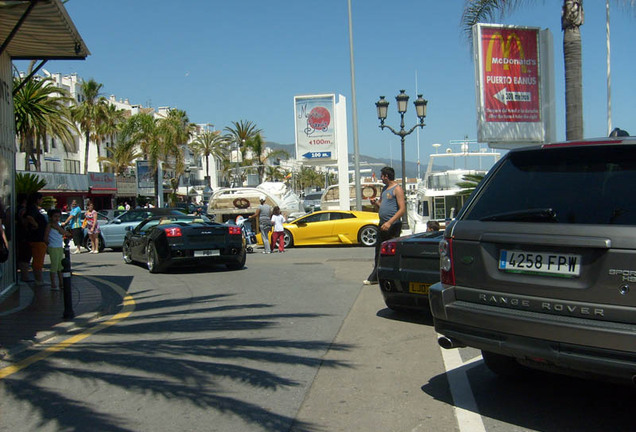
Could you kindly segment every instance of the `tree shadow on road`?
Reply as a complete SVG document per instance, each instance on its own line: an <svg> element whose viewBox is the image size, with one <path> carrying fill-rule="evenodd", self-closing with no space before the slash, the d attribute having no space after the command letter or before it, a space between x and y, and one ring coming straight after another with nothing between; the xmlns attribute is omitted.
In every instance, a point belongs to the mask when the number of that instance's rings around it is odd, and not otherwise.
<svg viewBox="0 0 636 432"><path fill-rule="evenodd" d="M126 400L131 400L129 392L151 405L156 400L170 400L170 408L188 406L208 414L212 410L225 416L238 416L250 430L281 431L289 430L293 424L296 431L320 431L319 425L294 421L293 413L281 414L274 411L279 408L267 399L305 384L301 378L319 367L353 367L344 362L323 359L328 350L351 350L353 346L325 341L294 338L291 331L288 338L267 337L269 330L282 326L313 326L313 321L326 315L310 313L276 313L276 305L261 303L237 303L232 292L218 292L200 297L172 298L141 291L135 294L136 310L124 320L101 331L99 335L69 346L15 374L0 381L0 404L21 405L31 418L37 418L36 428L54 428L58 430L74 430L127 431L136 429L129 416L104 410L94 400L112 401L110 395L126 394ZM110 280L126 290L131 286L132 278L110 276ZM87 387L104 396L91 397L91 402L80 399ZM21 359L34 354L34 349L21 354ZM78 389L78 399L69 398L74 393L68 389ZM177 411L173 415L176 419L181 414Z"/></svg>

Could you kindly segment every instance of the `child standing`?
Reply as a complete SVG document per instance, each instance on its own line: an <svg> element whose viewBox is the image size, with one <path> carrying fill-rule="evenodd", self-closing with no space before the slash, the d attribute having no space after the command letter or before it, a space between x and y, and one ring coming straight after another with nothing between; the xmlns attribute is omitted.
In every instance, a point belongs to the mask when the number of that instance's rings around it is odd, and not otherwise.
<svg viewBox="0 0 636 432"><path fill-rule="evenodd" d="M44 239L47 245L47 253L49 254L51 263L50 266L50 278L51 290L59 290L63 283L62 267L63 251L63 238L65 233L60 224L61 212L58 208L48 210L48 215L49 221L45 229ZM58 285L56 285L56 273L57 275L57 279Z"/></svg>
<svg viewBox="0 0 636 432"><path fill-rule="evenodd" d="M279 244L278 249L280 253L285 252L284 247L284 230L283 223L286 222L286 218L281 214L279 206L275 206L273 209L273 214L271 218L271 222L273 226L272 241L272 245L274 249L278 241Z"/></svg>

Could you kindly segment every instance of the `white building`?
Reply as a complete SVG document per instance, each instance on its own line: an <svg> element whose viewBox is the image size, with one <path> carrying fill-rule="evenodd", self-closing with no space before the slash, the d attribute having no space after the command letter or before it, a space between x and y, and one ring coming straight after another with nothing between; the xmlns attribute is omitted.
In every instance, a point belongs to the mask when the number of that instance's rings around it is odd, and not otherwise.
<svg viewBox="0 0 636 432"><path fill-rule="evenodd" d="M85 138L80 133L67 148L58 139L49 138L43 150L43 154L41 171L51 173L84 174L85 147ZM184 147L184 154L187 168L178 191L179 195L187 195L195 201L201 201L204 197L204 192L207 186L206 179L205 158L196 158L188 147ZM130 116L142 113L151 113L157 118L165 118L172 107L160 107L156 109L138 104L131 104L129 100L118 98L114 95L110 95L105 101ZM60 73L53 73L43 70L43 74L52 80L52 84L67 91L72 98L78 103L82 103L81 88L82 78L76 74L64 75ZM106 148L114 144L107 139L97 145L94 141L90 141L88 167L87 173L98 173L103 171L98 161L98 156L104 156L108 154ZM218 187L217 165L210 159L210 185L213 189ZM196 125L191 141L196 139L198 135L213 128L211 124ZM16 169L25 169L26 153L17 151L16 156ZM164 175L171 178L171 172Z"/></svg>

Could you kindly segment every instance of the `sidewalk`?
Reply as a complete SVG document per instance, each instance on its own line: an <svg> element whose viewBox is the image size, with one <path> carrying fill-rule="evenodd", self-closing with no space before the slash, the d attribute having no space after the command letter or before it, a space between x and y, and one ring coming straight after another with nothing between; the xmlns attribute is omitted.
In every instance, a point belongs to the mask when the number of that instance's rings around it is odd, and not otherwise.
<svg viewBox="0 0 636 432"><path fill-rule="evenodd" d="M52 291L48 285L37 287L29 284L21 283L15 292L0 302L0 358L9 355L16 354L34 344L68 332L100 316L106 305L100 289L87 279L73 275L72 280L72 301L75 318L65 322L62 317L64 310L63 291Z"/></svg>

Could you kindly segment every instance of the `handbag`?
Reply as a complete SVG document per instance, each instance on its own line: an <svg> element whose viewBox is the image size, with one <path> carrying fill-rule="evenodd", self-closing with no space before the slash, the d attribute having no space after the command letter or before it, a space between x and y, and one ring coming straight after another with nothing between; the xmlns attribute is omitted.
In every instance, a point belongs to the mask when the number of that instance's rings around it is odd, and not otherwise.
<svg viewBox="0 0 636 432"><path fill-rule="evenodd" d="M87 219L84 219L81 226L83 229L87 228L88 223Z"/></svg>

